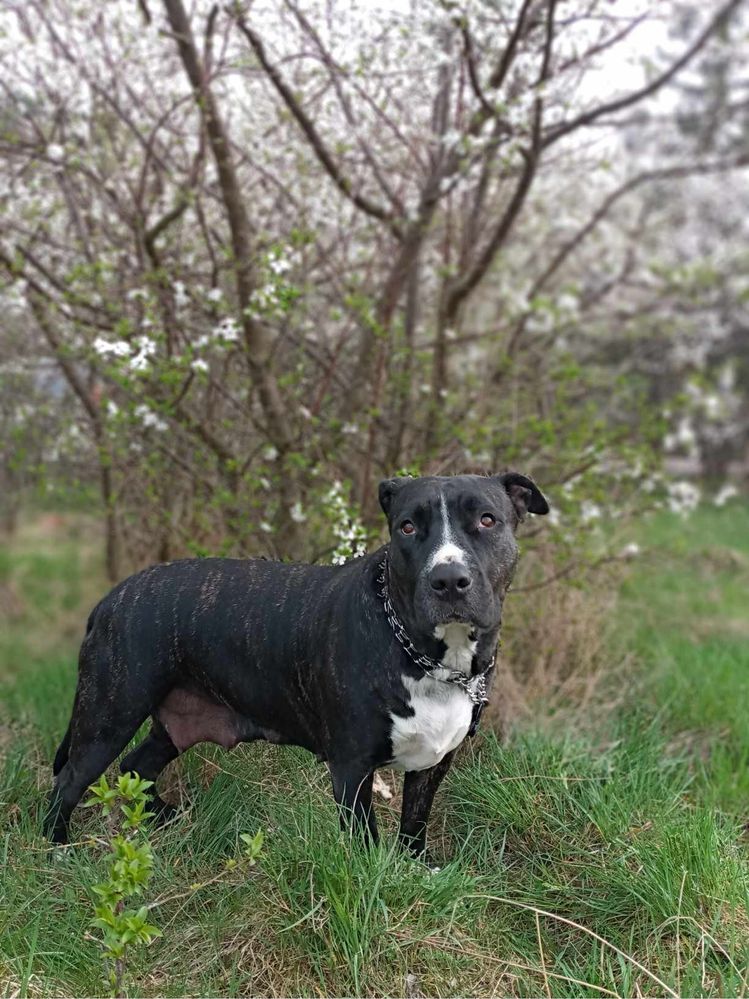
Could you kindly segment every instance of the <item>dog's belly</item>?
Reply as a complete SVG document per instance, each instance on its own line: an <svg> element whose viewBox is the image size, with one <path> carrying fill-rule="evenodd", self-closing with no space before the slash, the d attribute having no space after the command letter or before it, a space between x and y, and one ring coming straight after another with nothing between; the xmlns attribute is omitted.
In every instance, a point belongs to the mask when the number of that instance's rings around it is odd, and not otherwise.
<svg viewBox="0 0 749 999"><path fill-rule="evenodd" d="M462 689L427 677L416 681L404 676L403 681L410 695L410 706L414 711L413 716L405 717L391 715L392 766L407 771L417 771L427 769L435 765L460 744L466 736L472 720L472 704Z"/></svg>
<svg viewBox="0 0 749 999"><path fill-rule="evenodd" d="M172 689L156 710L156 714L177 749L181 752L200 742L212 742L229 749L242 742L260 739L280 743L287 741L277 732L258 726L248 718L217 700L205 692L193 687L177 687Z"/></svg>

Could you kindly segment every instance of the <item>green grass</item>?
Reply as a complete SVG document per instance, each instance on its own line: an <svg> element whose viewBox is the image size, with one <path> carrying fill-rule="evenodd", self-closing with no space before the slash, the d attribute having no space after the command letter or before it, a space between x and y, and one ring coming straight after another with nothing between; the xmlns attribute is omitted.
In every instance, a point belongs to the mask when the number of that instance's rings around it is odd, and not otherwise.
<svg viewBox="0 0 749 999"><path fill-rule="evenodd" d="M749 509L734 505L722 511L701 510L688 522L663 515L642 528L643 553L623 587L611 661L634 652L631 668L611 674L613 709L582 719L527 728L504 747L489 732L466 748L437 799L430 842L443 867L435 873L395 851L396 803L378 803L384 843L370 853L340 836L325 769L301 751L261 745L240 747L232 753L197 746L167 775L168 796L186 806L178 822L152 835L157 859L151 894L164 936L133 959L129 972L132 995L553 995L747 995L749 881L749 637L745 612L749 567ZM0 557L0 587L14 595L12 616L1 623L0 670L3 708L0 733L0 992L9 995L100 995L103 989L96 943L87 936L93 885L102 875L105 848L95 840L56 856L37 831L38 813L49 786L49 761L66 724L74 686L76 641L101 582L95 555L76 538L42 538L31 534ZM240 854L239 834L264 828L265 857L251 870L225 865ZM79 839L104 835L104 819L79 810L74 827Z"/></svg>

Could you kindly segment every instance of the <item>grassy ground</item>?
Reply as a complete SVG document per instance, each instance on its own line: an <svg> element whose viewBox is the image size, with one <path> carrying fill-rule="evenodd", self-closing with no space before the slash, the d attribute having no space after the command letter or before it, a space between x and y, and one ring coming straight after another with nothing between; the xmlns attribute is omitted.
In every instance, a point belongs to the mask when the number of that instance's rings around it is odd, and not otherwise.
<svg viewBox="0 0 749 999"><path fill-rule="evenodd" d="M301 752L256 745L227 754L198 746L168 774L169 796L184 803L186 815L152 837L158 863L150 897L160 903L152 913L165 935L132 961L131 995L548 995L745 995L749 952L749 624L745 613L749 574L749 509L700 510L688 524L664 515L644 529L645 551L623 589L611 660L634 652L628 673L617 675L613 710L555 725L542 718L503 746L489 733L467 747L439 796L430 840L444 867L436 874L392 850L398 800L378 804L385 844L369 854L340 838L325 770ZM69 850L57 861L37 830L38 811L49 784L49 762L68 717L74 684L74 651L87 610L102 587L97 558L80 537L61 538L37 525L0 557L0 679L3 703L0 747L0 992L9 995L102 995L98 947L86 932L92 909L91 887L102 875L104 848L96 843ZM262 827L266 835L265 856L251 872L224 863L239 854L238 835ZM79 838L103 835L103 820L91 811L76 813ZM508 613L524 613L519 595Z"/></svg>

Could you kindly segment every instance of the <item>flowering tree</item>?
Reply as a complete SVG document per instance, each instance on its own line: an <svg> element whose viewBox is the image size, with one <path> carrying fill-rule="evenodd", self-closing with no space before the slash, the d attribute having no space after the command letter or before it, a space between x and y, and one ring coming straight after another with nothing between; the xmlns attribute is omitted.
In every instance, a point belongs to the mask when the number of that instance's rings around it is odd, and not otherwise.
<svg viewBox="0 0 749 999"><path fill-rule="evenodd" d="M665 429L645 412L653 387L616 353L634 287L642 304L655 255L666 252L662 231L652 231L653 194L691 177L727 176L747 161L742 146L700 149L686 160L682 141L647 156L631 149L638 109L652 107L700 60L732 43L741 0L712 5L665 45L645 72L632 58L650 6L620 16L601 0L533 0L394 8L382 21L344 3L194 5L188 13L181 0L73 9L61 0L32 0L3 14L2 79L3 234L0 243L5 311L26 334L9 352L9 362L54 362L67 388L58 440L70 443L71 427L106 511L108 567L113 578L128 564L181 551L266 551L277 556L330 557L330 534L360 545L375 528L375 480L394 471L495 470L515 462L553 488L563 519L550 536L573 544L572 524L585 527L606 504L624 504L655 481L653 443ZM660 332L666 330L678 292L644 310Z"/></svg>

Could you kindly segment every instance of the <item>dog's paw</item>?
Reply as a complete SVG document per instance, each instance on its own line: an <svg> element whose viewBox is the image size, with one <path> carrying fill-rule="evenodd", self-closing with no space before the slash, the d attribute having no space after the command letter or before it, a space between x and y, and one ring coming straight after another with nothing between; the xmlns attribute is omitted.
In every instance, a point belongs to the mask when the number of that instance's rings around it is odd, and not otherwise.
<svg viewBox="0 0 749 999"><path fill-rule="evenodd" d="M435 859L428 850L424 850L418 853L414 852L411 855L413 861L426 868L427 872L435 875L441 872L443 868L443 864Z"/></svg>

